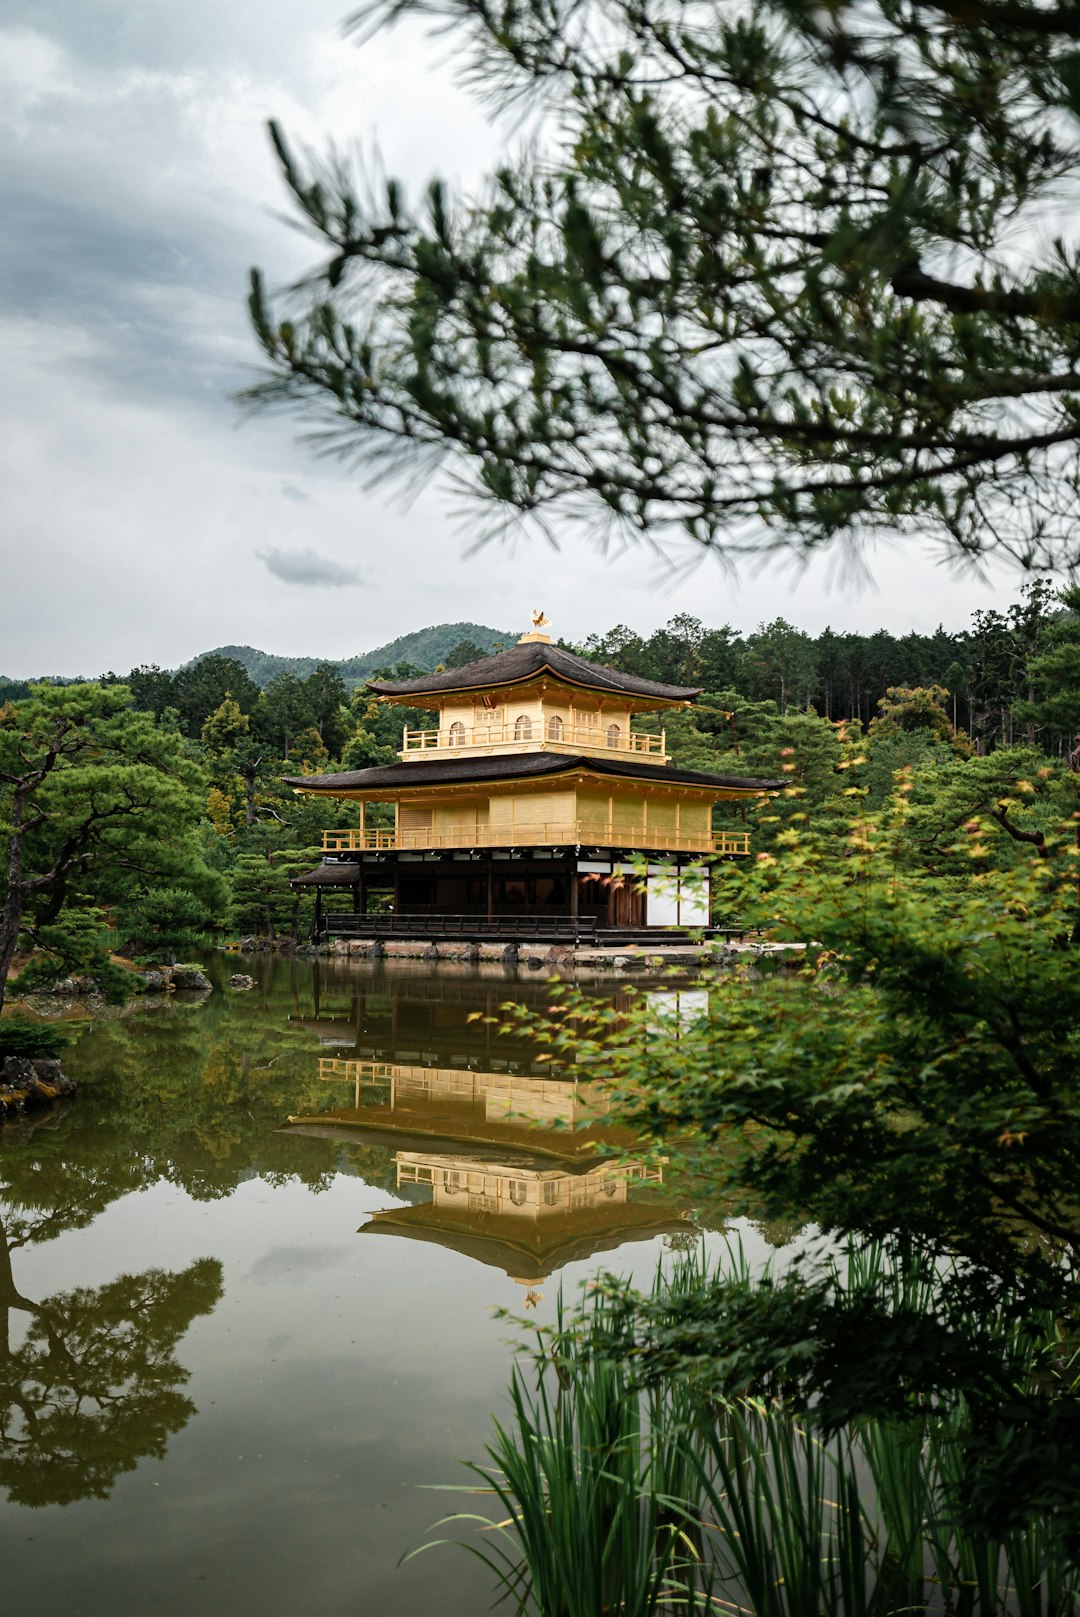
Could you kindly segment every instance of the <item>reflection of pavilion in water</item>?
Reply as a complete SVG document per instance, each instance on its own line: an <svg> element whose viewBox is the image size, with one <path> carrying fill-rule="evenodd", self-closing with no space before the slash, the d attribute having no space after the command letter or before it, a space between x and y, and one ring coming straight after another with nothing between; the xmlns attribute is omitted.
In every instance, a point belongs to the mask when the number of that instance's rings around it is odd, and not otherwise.
<svg viewBox="0 0 1080 1617"><path fill-rule="evenodd" d="M442 966L435 975L425 963L397 961L387 970L361 973L316 962L312 970L312 1000L303 1007L299 1001L291 1020L312 1029L325 1047L339 1049L360 1059L404 1063L419 1067L472 1068L491 1073L506 1071L541 1076L552 1073L553 1064L521 1030L506 1027L503 1008L508 1000L541 1012L551 999L551 983L504 973L501 968L468 972ZM627 1007L631 992L627 985L610 983L596 988L596 997L617 1012Z"/></svg>
<svg viewBox="0 0 1080 1617"><path fill-rule="evenodd" d="M309 1131L395 1145L396 1182L407 1204L374 1214L360 1233L403 1237L444 1245L498 1269L530 1287L564 1265L608 1249L686 1228L678 1209L656 1191L664 1179L661 1163L642 1161L633 1135L610 1121L599 1084L575 1079L402 1062L325 1058L320 1061L320 1078L352 1087L352 1106L289 1121Z"/></svg>

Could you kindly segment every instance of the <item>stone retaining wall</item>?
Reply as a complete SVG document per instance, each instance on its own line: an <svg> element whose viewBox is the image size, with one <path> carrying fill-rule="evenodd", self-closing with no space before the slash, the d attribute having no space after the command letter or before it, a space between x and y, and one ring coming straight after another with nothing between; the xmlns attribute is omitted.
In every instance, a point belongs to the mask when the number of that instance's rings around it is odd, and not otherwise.
<svg viewBox="0 0 1080 1617"><path fill-rule="evenodd" d="M533 943L471 943L449 940L336 940L324 951L332 957L363 960L402 959L527 965L530 969L583 967L628 972L729 963L737 958L759 958L767 954L787 954L801 950L801 945L772 945L748 941L659 946L607 947Z"/></svg>

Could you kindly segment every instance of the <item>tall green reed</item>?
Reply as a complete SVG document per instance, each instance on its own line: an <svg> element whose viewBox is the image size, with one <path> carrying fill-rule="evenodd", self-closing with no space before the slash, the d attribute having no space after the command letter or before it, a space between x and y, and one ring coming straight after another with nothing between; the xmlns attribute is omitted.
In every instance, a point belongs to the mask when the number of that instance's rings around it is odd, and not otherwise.
<svg viewBox="0 0 1080 1617"><path fill-rule="evenodd" d="M466 1544L488 1564L518 1613L541 1617L666 1617L723 1611L757 1617L894 1617L918 1611L952 1617L1070 1617L1080 1611L1080 1578L1040 1522L997 1537L968 1525L959 1506L969 1414L962 1398L946 1406L928 1399L899 1418L855 1419L827 1437L814 1428L812 1411L795 1412L779 1398L719 1397L688 1373L642 1378L629 1293L611 1282L568 1311L560 1298L556 1325L535 1335L533 1351L514 1369L508 1420L497 1423L485 1464L469 1467L505 1513L497 1518L459 1512L444 1521L483 1527L482 1539ZM850 1290L873 1288L926 1310L934 1308L939 1276L892 1268L881 1251L853 1251L834 1263L835 1279ZM717 1282L701 1258L691 1255L655 1278L650 1308L680 1305ZM999 1326L1018 1364L1036 1360L1054 1321L1016 1322L1003 1313ZM740 1252L729 1254L728 1283L754 1285Z"/></svg>
<svg viewBox="0 0 1080 1617"><path fill-rule="evenodd" d="M520 1363L512 1373L509 1421L495 1421L486 1465L469 1464L483 1492L494 1496L505 1514L496 1518L458 1511L438 1525L476 1523L484 1529L481 1539L464 1544L489 1566L518 1611L553 1617L650 1617L701 1609L685 1570L700 1556L700 1519L692 1504L696 1478L691 1448L679 1438L699 1416L690 1389L637 1387L625 1355L624 1316L607 1293L597 1292L577 1314L568 1318L560 1298L556 1328L537 1335L532 1377Z"/></svg>

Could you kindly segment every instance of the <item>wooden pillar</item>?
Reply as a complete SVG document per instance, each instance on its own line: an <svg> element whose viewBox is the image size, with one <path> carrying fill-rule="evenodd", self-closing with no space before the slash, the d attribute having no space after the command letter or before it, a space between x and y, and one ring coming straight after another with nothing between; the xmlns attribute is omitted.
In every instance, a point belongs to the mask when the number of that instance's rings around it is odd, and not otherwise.
<svg viewBox="0 0 1080 1617"><path fill-rule="evenodd" d="M365 914L367 901L366 888L363 869L361 868L354 890L354 907L357 914Z"/></svg>
<svg viewBox="0 0 1080 1617"><path fill-rule="evenodd" d="M493 859L489 853L486 864L486 916L488 921L493 920L494 890L494 878Z"/></svg>
<svg viewBox="0 0 1080 1617"><path fill-rule="evenodd" d="M644 891L638 891L635 885L631 892L630 924L636 928L643 928L645 924L645 913L646 896Z"/></svg>
<svg viewBox="0 0 1080 1617"><path fill-rule="evenodd" d="M575 922L574 935L576 942L579 936L577 924L579 913L579 901L577 860L575 856L568 862L569 902L569 912L571 919Z"/></svg>
<svg viewBox="0 0 1080 1617"><path fill-rule="evenodd" d="M399 866L395 859L394 869L393 888L393 912L396 914L400 913L399 890Z"/></svg>
<svg viewBox="0 0 1080 1617"><path fill-rule="evenodd" d="M313 925L313 938L317 939L321 935L322 927L322 895L321 886L316 885L315 894L315 911Z"/></svg>

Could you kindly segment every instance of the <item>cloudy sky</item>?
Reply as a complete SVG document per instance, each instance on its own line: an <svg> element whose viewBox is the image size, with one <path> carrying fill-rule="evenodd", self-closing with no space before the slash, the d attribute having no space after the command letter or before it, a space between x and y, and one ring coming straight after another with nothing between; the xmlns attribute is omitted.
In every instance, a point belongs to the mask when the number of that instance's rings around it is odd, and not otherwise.
<svg viewBox="0 0 1080 1617"><path fill-rule="evenodd" d="M299 422L243 418L230 396L251 379L257 358L243 315L247 268L256 262L281 283L313 262L313 249L281 219L284 202L264 132L271 115L302 141L378 148L386 168L417 188L434 171L465 185L490 165L505 138L456 87L444 48L407 29L359 48L341 34L347 0L6 0L0 31L0 341L5 356L0 391L0 674L95 673L152 661L170 667L220 643L249 643L280 654L348 656L430 623L467 619L513 630L542 605L557 632L578 637L621 621L649 631L680 610L745 629L782 615L809 629L962 627L974 607L1011 600L1019 580L954 578L912 545L872 552L870 585L824 562L799 577L774 570L733 580L711 562L672 578L639 550L607 559L575 533L555 553L537 540L472 552L451 496L434 485L407 509L384 491L366 492L339 463L318 461L297 439Z"/></svg>

